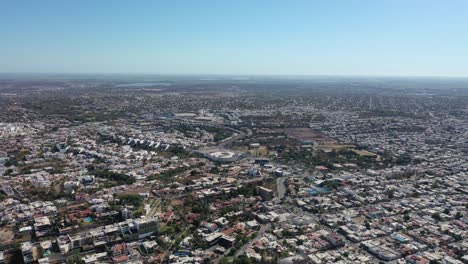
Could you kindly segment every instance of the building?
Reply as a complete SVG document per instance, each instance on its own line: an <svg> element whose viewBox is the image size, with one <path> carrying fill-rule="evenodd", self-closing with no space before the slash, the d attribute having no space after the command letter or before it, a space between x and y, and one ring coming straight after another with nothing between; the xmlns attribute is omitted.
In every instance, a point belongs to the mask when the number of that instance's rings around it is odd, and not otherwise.
<svg viewBox="0 0 468 264"><path fill-rule="evenodd" d="M42 216L44 217L39 217L34 219L35 223L34 224L34 230L37 237L39 237L47 235L50 231L51 227L51 223L49 218L46 216Z"/></svg>
<svg viewBox="0 0 468 264"><path fill-rule="evenodd" d="M213 233L205 237L204 239L210 247L218 243L219 239L221 238L223 234L219 232L215 232L217 233Z"/></svg>
<svg viewBox="0 0 468 264"><path fill-rule="evenodd" d="M157 242L153 240L149 240L151 241L147 241L143 242L142 246L143 246L144 251L148 254L153 253L158 246Z"/></svg>
<svg viewBox="0 0 468 264"><path fill-rule="evenodd" d="M258 158L260 159L255 159L254 163L256 164L260 164L258 165L263 166L269 163L271 161L268 159Z"/></svg>
<svg viewBox="0 0 468 264"><path fill-rule="evenodd" d="M22 253L23 261L25 264L32 263L34 262L33 251L33 245L32 243L28 241L21 244L21 249Z"/></svg>
<svg viewBox="0 0 468 264"><path fill-rule="evenodd" d="M112 259L114 263L122 263L127 261L130 259L129 254L130 256L130 252L128 248L127 244L123 243L119 244L117 244L112 247L111 249L111 253Z"/></svg>
<svg viewBox="0 0 468 264"><path fill-rule="evenodd" d="M274 195L274 192L271 190L261 186L259 186L258 188L257 186L257 191L260 196L261 196L263 200L269 200L273 199Z"/></svg>
<svg viewBox="0 0 468 264"><path fill-rule="evenodd" d="M132 211L127 208L123 208L121 212L122 218L122 219L127 220L132 218Z"/></svg>
<svg viewBox="0 0 468 264"><path fill-rule="evenodd" d="M325 239L326 240L334 247L340 247L345 245L344 241L337 235L335 234L330 234L326 236Z"/></svg>
<svg viewBox="0 0 468 264"><path fill-rule="evenodd" d="M121 233L125 241L128 241L140 239L147 237L155 233L159 232L159 218L143 218L145 219L140 219L128 220L119 224Z"/></svg>
<svg viewBox="0 0 468 264"><path fill-rule="evenodd" d="M207 149L203 150L195 151L195 153L199 154L213 161L223 163L233 162L243 158L245 154L238 151L221 149Z"/></svg>
<svg viewBox="0 0 468 264"><path fill-rule="evenodd" d="M80 179L81 184L85 185L89 185L94 184L95 180L95 176L91 175L87 175L81 178Z"/></svg>
<svg viewBox="0 0 468 264"><path fill-rule="evenodd" d="M38 264L49 264L50 262L49 263L49 258L45 257L45 258L38 259Z"/></svg>
<svg viewBox="0 0 468 264"><path fill-rule="evenodd" d="M84 261L85 264L99 263L97 262L103 260L107 259L107 252L103 252L101 253L96 253L89 255L86 256L81 259Z"/></svg>
<svg viewBox="0 0 468 264"><path fill-rule="evenodd" d="M224 235L220 238L219 239L218 244L221 246L225 248L229 248L233 246L235 242L235 238L230 236Z"/></svg>

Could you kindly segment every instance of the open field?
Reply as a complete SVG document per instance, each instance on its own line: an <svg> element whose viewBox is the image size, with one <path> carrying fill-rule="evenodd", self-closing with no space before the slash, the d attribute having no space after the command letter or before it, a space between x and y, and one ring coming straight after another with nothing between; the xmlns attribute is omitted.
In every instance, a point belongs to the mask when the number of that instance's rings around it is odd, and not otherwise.
<svg viewBox="0 0 468 264"><path fill-rule="evenodd" d="M354 152L361 156L369 156L374 157L372 156L377 156L376 154L365 150L362 150L350 149Z"/></svg>
<svg viewBox="0 0 468 264"><path fill-rule="evenodd" d="M342 149L350 150L361 156L366 156L373 157L378 156L374 153L370 152L366 150L361 150L355 149L355 146L353 145L347 144L349 145L343 144L344 145L338 144L327 144L323 145L317 145L313 147L317 150L321 150L327 152L334 150L338 151L339 150L344 150Z"/></svg>

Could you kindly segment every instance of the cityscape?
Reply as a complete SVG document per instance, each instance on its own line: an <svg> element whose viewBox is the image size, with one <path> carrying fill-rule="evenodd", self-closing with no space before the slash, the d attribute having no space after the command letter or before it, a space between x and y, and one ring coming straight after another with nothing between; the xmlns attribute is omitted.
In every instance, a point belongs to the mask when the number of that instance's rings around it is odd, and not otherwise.
<svg viewBox="0 0 468 264"><path fill-rule="evenodd" d="M0 0L0 264L468 264L468 0L290 0L286 1L264 0L79 0Z"/></svg>
<svg viewBox="0 0 468 264"><path fill-rule="evenodd" d="M2 77L0 84L0 210L0 263L387 263L468 263L467 245L468 205L468 79L321 77L316 78L204 76L67 76L23 77Z"/></svg>

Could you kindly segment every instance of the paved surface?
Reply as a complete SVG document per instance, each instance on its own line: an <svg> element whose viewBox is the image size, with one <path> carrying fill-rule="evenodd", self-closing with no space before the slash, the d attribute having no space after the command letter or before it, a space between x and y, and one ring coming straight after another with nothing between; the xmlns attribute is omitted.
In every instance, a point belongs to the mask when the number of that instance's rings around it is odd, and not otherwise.
<svg viewBox="0 0 468 264"><path fill-rule="evenodd" d="M252 240L244 245L239 249L235 255L235 257L238 257L244 254L245 252L245 250L248 246L253 244L261 238L265 233L265 232L270 230L271 229L271 225L269 224L265 224L267 225L262 225L257 233L256 237Z"/></svg>
<svg viewBox="0 0 468 264"><path fill-rule="evenodd" d="M278 197L280 200L284 198L285 196L286 191L286 187L284 183L287 177L279 177L281 178L277 178L276 183L277 183L277 187Z"/></svg>

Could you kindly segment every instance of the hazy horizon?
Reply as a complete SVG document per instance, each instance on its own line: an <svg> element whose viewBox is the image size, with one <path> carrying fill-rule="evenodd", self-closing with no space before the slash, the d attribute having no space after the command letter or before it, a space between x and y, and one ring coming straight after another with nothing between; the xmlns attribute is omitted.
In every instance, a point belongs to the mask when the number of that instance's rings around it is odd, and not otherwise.
<svg viewBox="0 0 468 264"><path fill-rule="evenodd" d="M150 76L159 77L204 77L218 77L241 78L257 77L274 78L317 78L391 78L414 79L468 79L468 75L458 75L454 76L446 75L373 75L366 75L326 74L243 74L229 73L225 74L219 73L140 73L110 72L106 73L92 72L0 72L0 77L11 76L60 76L64 77L69 76L107 76L111 77L113 76L152 77Z"/></svg>

